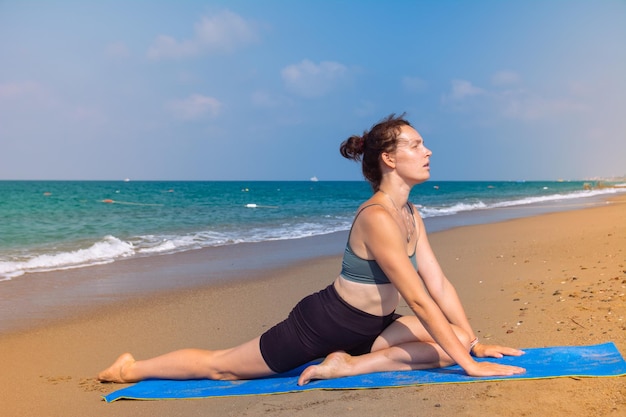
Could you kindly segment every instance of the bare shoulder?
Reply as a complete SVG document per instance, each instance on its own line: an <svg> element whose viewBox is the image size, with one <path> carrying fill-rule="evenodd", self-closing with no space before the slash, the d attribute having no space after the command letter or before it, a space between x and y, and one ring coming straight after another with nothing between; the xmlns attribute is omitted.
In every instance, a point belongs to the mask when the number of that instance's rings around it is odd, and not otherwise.
<svg viewBox="0 0 626 417"><path fill-rule="evenodd" d="M359 247L359 243L370 249L374 247L389 246L390 242L399 240L401 243L401 231L388 208L374 199L372 199L362 205L359 213L354 222L351 243Z"/></svg>
<svg viewBox="0 0 626 417"><path fill-rule="evenodd" d="M363 227L368 228L372 227L376 228L381 222L385 223L393 220L387 208L382 204L373 199L370 199L361 205L358 210L357 215L354 221L356 227Z"/></svg>

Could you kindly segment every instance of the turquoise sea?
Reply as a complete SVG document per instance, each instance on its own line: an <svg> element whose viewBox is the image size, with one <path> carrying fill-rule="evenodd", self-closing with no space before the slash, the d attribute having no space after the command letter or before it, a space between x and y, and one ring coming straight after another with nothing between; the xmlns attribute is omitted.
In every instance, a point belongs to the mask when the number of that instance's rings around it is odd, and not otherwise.
<svg viewBox="0 0 626 417"><path fill-rule="evenodd" d="M244 242L296 239L348 230L357 207L372 194L367 182L284 181L272 182L241 181L221 182L97 181L0 181L0 280L11 280L31 273L92 266L131 257L155 256L209 247L231 245ZM502 208L520 209L539 206L557 206L565 201L582 201L587 198L603 198L621 190L612 188L585 190L583 182L445 182L430 181L414 188L410 200L418 207L428 226L431 221L439 229L480 221L496 221L502 217L495 213Z"/></svg>

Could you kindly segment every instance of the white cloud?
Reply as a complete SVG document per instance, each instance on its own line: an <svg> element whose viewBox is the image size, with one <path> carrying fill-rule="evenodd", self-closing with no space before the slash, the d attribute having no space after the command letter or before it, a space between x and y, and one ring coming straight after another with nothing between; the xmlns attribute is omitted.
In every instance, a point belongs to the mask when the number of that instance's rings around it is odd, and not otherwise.
<svg viewBox="0 0 626 417"><path fill-rule="evenodd" d="M234 49L240 45L244 45L258 41L258 36L255 29L252 24L246 21L238 15L228 11L225 11L220 14L211 18L204 17L199 24L196 25L196 35L200 44L208 48L230 50Z"/></svg>
<svg viewBox="0 0 626 417"><path fill-rule="evenodd" d="M101 110L93 99L80 102L73 101L44 85L35 81L21 81L0 84L0 129L9 126L16 132L27 130L37 124L33 125L32 120L38 120L37 127L57 125L62 125L83 129L93 126L101 126L108 121L106 114Z"/></svg>
<svg viewBox="0 0 626 417"><path fill-rule="evenodd" d="M70 110L69 117L77 122L86 123L84 124L99 126L104 124L108 121L107 117L103 112L96 108L84 106L78 106Z"/></svg>
<svg viewBox="0 0 626 417"><path fill-rule="evenodd" d="M592 84L579 81L572 81L568 83L568 90L572 95L577 96L583 97L592 96L597 93L596 88Z"/></svg>
<svg viewBox="0 0 626 417"><path fill-rule="evenodd" d="M195 25L193 38L179 41L168 35L159 35L153 44L148 50L147 54L149 58L154 59L181 58L199 55L204 53L219 52L229 52L241 46L257 42L259 37L255 25L236 14L227 10L211 17L203 17L199 23Z"/></svg>
<svg viewBox="0 0 626 417"><path fill-rule="evenodd" d="M409 92L419 93L425 91L428 85L426 81L418 77L412 77L406 76L402 78L402 84L405 90Z"/></svg>
<svg viewBox="0 0 626 417"><path fill-rule="evenodd" d="M35 82L31 81L24 81L22 82L12 82L8 83L0 84L0 100L12 100L30 96L37 96L42 94L42 90L39 84Z"/></svg>
<svg viewBox="0 0 626 417"><path fill-rule="evenodd" d="M375 115L378 110L377 106L374 102L367 100L365 100L360 102L354 112L357 116L362 117L366 117Z"/></svg>
<svg viewBox="0 0 626 417"><path fill-rule="evenodd" d="M549 119L586 112L590 109L582 100L572 97L569 91L562 92L559 97L547 97L529 90L522 86L510 89L511 84L521 84L521 77L516 73L509 71L495 73L491 80L495 87L491 89L480 88L465 80L452 80L451 91L443 96L443 104L454 110L461 110L465 112L480 113L484 114L486 118L490 118L494 115L509 119L514 119L526 121L533 121ZM496 88L508 85L509 88Z"/></svg>
<svg viewBox="0 0 626 417"><path fill-rule="evenodd" d="M529 121L554 118L560 116L586 112L589 108L580 101L568 98L548 98L537 95L518 91L493 95L502 115L509 118Z"/></svg>
<svg viewBox="0 0 626 417"><path fill-rule="evenodd" d="M157 37L154 43L149 49L147 54L149 58L157 60L159 59L174 58L181 58L196 55L198 52L198 47L196 43L190 40L179 42L169 36L161 35Z"/></svg>
<svg viewBox="0 0 626 417"><path fill-rule="evenodd" d="M126 58L130 56L130 51L127 45L123 42L112 42L106 46L105 51L105 56L112 58Z"/></svg>
<svg viewBox="0 0 626 417"><path fill-rule="evenodd" d="M7 112L17 111L19 109L31 114L39 110L53 109L61 105L60 100L43 85L35 81L17 81L0 84L0 111Z"/></svg>
<svg viewBox="0 0 626 417"><path fill-rule="evenodd" d="M222 107L222 103L217 99L199 94L194 94L184 99L172 100L167 107L171 110L175 117L184 120L195 120L202 119L207 117L212 118L217 117Z"/></svg>
<svg viewBox="0 0 626 417"><path fill-rule="evenodd" d="M251 103L257 107L266 108L275 108L281 105L285 101L280 97L274 96L267 91L257 90L252 93L250 97Z"/></svg>
<svg viewBox="0 0 626 417"><path fill-rule="evenodd" d="M320 97L330 92L347 78L348 74L348 68L342 64L335 62L327 61L323 61L318 64L306 59L299 63L287 66L281 72L282 77L286 87L292 93L309 98Z"/></svg>
<svg viewBox="0 0 626 417"><path fill-rule="evenodd" d="M493 75L491 81L494 86L501 86L517 84L521 81L521 77L516 72L510 71L499 71Z"/></svg>
<svg viewBox="0 0 626 417"><path fill-rule="evenodd" d="M474 96L486 94L485 90L475 86L470 82L465 80L457 80L451 80L452 88L450 93L447 97L453 100L462 100Z"/></svg>

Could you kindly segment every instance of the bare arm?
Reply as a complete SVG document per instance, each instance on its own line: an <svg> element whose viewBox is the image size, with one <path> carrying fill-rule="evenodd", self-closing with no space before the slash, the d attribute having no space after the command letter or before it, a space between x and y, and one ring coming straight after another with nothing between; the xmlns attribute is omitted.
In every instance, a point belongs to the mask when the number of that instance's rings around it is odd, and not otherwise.
<svg viewBox="0 0 626 417"><path fill-rule="evenodd" d="M366 247L392 282L413 312L423 324L432 337L453 360L457 363L470 375L476 376L499 375L509 375L520 372L520 368L510 367L483 362L479 363L472 358L464 345L459 341L450 324L448 314L458 319L462 317L470 328L457 296L455 302L450 302L445 312L427 290L407 256L406 249L406 241L403 237L396 223L384 209L377 210L373 209L360 219L364 234ZM424 252L430 249L429 245L421 246L418 242L418 251ZM428 256L418 255L418 262L420 257L428 261ZM432 261L436 262L433 254Z"/></svg>
<svg viewBox="0 0 626 417"><path fill-rule="evenodd" d="M419 269L419 273L433 299L445 315L450 322L462 328L469 335L472 340L477 338L470 324L461 301L455 288L445 275L437 260L435 255L431 247L421 218L417 216L416 220L422 233L421 233L417 248L417 258ZM504 355L509 355L518 356L524 353L520 350L501 346L493 345L476 344L472 350L475 355L481 357L501 357Z"/></svg>
<svg viewBox="0 0 626 417"><path fill-rule="evenodd" d="M472 368L474 361L457 337L444 314L435 301L431 298L408 258L406 248L406 241L401 235L400 229L392 218L383 208L370 210L359 218L365 237L365 243L368 250L392 282L413 312L420 320L434 339L446 352L451 358L465 369Z"/></svg>

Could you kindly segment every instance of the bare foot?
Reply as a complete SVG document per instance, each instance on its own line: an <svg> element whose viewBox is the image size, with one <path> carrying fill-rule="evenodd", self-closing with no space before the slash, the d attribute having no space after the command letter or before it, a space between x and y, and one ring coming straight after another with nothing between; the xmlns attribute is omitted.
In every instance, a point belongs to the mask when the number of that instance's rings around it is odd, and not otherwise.
<svg viewBox="0 0 626 417"><path fill-rule="evenodd" d="M113 382L118 383L137 382L130 379L124 377L125 372L129 366L136 362L134 358L130 353L126 353L118 357L116 361L109 367L98 374L97 379L102 382Z"/></svg>
<svg viewBox="0 0 626 417"><path fill-rule="evenodd" d="M352 356L344 352L334 352L327 356L323 362L318 365L312 365L306 368L301 374L298 380L298 385L304 385L315 379L331 379L349 375L347 372L350 366L349 362Z"/></svg>

